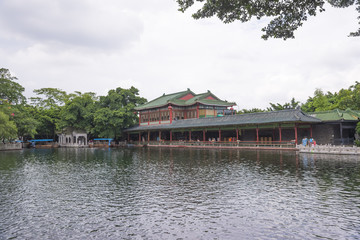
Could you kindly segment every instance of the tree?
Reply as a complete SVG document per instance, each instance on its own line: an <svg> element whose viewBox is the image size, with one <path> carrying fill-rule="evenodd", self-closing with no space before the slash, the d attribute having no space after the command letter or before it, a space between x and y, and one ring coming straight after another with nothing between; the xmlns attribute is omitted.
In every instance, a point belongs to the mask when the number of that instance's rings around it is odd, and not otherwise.
<svg viewBox="0 0 360 240"><path fill-rule="evenodd" d="M306 112L311 112L324 111L331 110L336 108L336 105L332 105L329 101L329 94L325 95L321 89L316 89L314 93L314 97L309 97L306 103L301 106L302 110Z"/></svg>
<svg viewBox="0 0 360 240"><path fill-rule="evenodd" d="M0 108L0 137L1 141L5 143L5 140L9 140L8 141L15 139L17 136L17 130L16 126L14 122L10 120L8 114L4 113Z"/></svg>
<svg viewBox="0 0 360 240"><path fill-rule="evenodd" d="M262 112L266 112L268 110L265 110L257 108L253 108L251 109L243 109L238 111L237 114L241 114L252 113Z"/></svg>
<svg viewBox="0 0 360 240"><path fill-rule="evenodd" d="M108 137L117 138L122 134L122 130L129 127L134 125L138 121L138 117L134 112L135 107L146 102L146 99L139 97L139 90L132 86L130 89L124 89L119 87L119 88L109 91L107 96L100 97L99 106L97 110L94 115L94 122L95 126L94 130L97 135L101 137Z"/></svg>
<svg viewBox="0 0 360 240"><path fill-rule="evenodd" d="M269 103L271 107L267 109L270 111L275 111L289 109L294 109L298 107L300 102L295 100L295 98L292 98L290 102L291 103L286 103L282 105L278 103L277 104L271 103Z"/></svg>
<svg viewBox="0 0 360 240"><path fill-rule="evenodd" d="M261 30L266 33L261 37L266 40L270 37L286 39L290 38L294 38L294 31L298 29L306 21L309 16L316 16L317 13L325 11L325 2L329 3L331 7L345 8L353 5L357 5L357 10L360 14L360 1L358 0L302 0L289 0L285 1L273 0L256 0L252 1L246 0L176 0L179 6L179 10L183 12L190 8L196 2L202 2L202 7L195 12L192 16L196 19L206 18L216 16L225 23L229 23L237 20L243 22L248 22L253 18L260 19L266 17L272 19L268 25ZM360 36L360 28L355 32L350 33L350 36Z"/></svg>
<svg viewBox="0 0 360 240"><path fill-rule="evenodd" d="M93 120L95 109L95 103L97 99L96 95L93 93L86 93L82 94L79 92L75 97L67 101L65 105L61 111L61 118L58 125L58 129L62 129L66 127L73 127L78 129L82 129L90 133L93 128Z"/></svg>
<svg viewBox="0 0 360 240"><path fill-rule="evenodd" d="M63 106L67 100L69 100L70 96L64 91L60 89L56 88L40 88L42 89L37 89L33 91L33 92L38 95L42 95L46 96L44 98L38 97L34 97L30 98L31 101L33 105L40 107L48 108L52 108L56 107Z"/></svg>
<svg viewBox="0 0 360 240"><path fill-rule="evenodd" d="M9 102L14 104L23 103L27 100L26 99L23 95L24 89L20 84L14 81L18 79L16 77L12 76L9 70L4 68L0 68L0 101L6 100Z"/></svg>
<svg viewBox="0 0 360 240"><path fill-rule="evenodd" d="M39 122L35 119L35 115L32 114L31 110L32 106L26 105L14 105L16 106L11 106L11 115L13 120L16 125L17 129L17 135L21 140L25 137L27 137L34 138L37 133L37 127L39 126Z"/></svg>

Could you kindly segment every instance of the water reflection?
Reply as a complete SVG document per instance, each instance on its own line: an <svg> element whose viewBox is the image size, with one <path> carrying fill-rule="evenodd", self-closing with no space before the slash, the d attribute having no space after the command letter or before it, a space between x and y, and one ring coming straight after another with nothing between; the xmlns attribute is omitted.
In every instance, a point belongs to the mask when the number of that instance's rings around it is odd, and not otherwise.
<svg viewBox="0 0 360 240"><path fill-rule="evenodd" d="M0 206L3 210L0 214L0 239L18 238L23 239L82 239L86 238L103 239L175 239L179 238L190 239L305 239L325 238L330 239L358 239L360 235L360 186L360 170L358 157L325 155L299 155L294 152L192 149L163 149L134 148L129 149L38 149L19 152L0 152Z"/></svg>

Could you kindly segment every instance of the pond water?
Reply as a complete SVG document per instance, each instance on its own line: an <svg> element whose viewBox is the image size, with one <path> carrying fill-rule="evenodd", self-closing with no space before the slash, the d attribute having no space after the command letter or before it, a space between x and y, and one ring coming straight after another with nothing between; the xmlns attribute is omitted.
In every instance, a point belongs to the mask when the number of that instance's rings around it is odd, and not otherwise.
<svg viewBox="0 0 360 240"><path fill-rule="evenodd" d="M360 158L356 156L304 155L293 152L195 149L163 149L134 148L130 149L40 149L6 152L0 152L0 239L360 239Z"/></svg>

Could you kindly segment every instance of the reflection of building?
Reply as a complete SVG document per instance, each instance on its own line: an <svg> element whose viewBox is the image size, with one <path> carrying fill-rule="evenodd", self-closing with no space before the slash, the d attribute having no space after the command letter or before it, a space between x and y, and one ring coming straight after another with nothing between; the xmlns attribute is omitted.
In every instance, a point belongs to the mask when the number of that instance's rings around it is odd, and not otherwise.
<svg viewBox="0 0 360 240"><path fill-rule="evenodd" d="M354 141L356 124L359 122L360 116L360 111L356 111L348 109L344 110L334 109L336 110L318 112L308 113L309 115L318 118L323 122L314 126L313 130L318 142L320 142L323 144L331 144L338 145L342 144L349 145L353 144Z"/></svg>
<svg viewBox="0 0 360 240"><path fill-rule="evenodd" d="M61 134L58 134L58 138L59 146L62 147L83 147L88 146L88 142L87 135L86 131L72 128L70 127L66 128L65 128Z"/></svg>
<svg viewBox="0 0 360 240"><path fill-rule="evenodd" d="M148 125L170 124L175 120L199 118L214 117L214 116L230 114L233 112L227 108L237 104L221 100L209 91L201 94L196 94L189 89L182 92L180 92L161 96L145 104L135 108L139 113L139 125L143 126Z"/></svg>

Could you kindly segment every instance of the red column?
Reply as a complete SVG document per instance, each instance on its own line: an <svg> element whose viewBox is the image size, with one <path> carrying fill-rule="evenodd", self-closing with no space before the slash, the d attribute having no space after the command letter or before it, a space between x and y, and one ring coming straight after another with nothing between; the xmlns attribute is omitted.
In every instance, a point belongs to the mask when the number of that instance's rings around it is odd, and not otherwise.
<svg viewBox="0 0 360 240"><path fill-rule="evenodd" d="M258 144L259 140L259 129L257 126L256 131L256 139L257 139L256 141Z"/></svg>
<svg viewBox="0 0 360 240"><path fill-rule="evenodd" d="M141 125L141 112L139 112L139 125Z"/></svg>
<svg viewBox="0 0 360 240"><path fill-rule="evenodd" d="M196 112L197 114L197 118L199 118L199 104L197 104Z"/></svg>
<svg viewBox="0 0 360 240"><path fill-rule="evenodd" d="M203 130L203 141L207 141L205 139L205 130Z"/></svg>
<svg viewBox="0 0 360 240"><path fill-rule="evenodd" d="M159 131L159 141L161 141L161 131Z"/></svg>
<svg viewBox="0 0 360 240"><path fill-rule="evenodd" d="M148 138L148 142L150 142L150 131L148 131L147 138Z"/></svg>
<svg viewBox="0 0 360 240"><path fill-rule="evenodd" d="M172 140L172 131L170 129L170 143Z"/></svg>
<svg viewBox="0 0 360 240"><path fill-rule="evenodd" d="M172 122L173 116L172 107L173 106L168 106L169 111L170 125Z"/></svg>
<svg viewBox="0 0 360 240"><path fill-rule="evenodd" d="M150 111L148 111L148 125L150 125Z"/></svg>
<svg viewBox="0 0 360 240"><path fill-rule="evenodd" d="M239 131L240 130L236 129L236 139L238 142L239 138Z"/></svg>
<svg viewBox="0 0 360 240"><path fill-rule="evenodd" d="M310 137L312 138L313 137L312 124L310 127Z"/></svg>
<svg viewBox="0 0 360 240"><path fill-rule="evenodd" d="M219 140L221 143L221 129L219 129Z"/></svg>
<svg viewBox="0 0 360 240"><path fill-rule="evenodd" d="M139 133L139 144L141 141L141 133Z"/></svg>
<svg viewBox="0 0 360 240"><path fill-rule="evenodd" d="M282 139L282 129L280 124L279 126L279 140L281 143Z"/></svg>
<svg viewBox="0 0 360 240"><path fill-rule="evenodd" d="M298 137L297 124L296 124L294 128L295 134L295 143L297 146L298 142Z"/></svg>
<svg viewBox="0 0 360 240"><path fill-rule="evenodd" d="M189 131L189 141L191 141L191 131Z"/></svg>
<svg viewBox="0 0 360 240"><path fill-rule="evenodd" d="M159 124L161 124L161 112L159 108L159 114L158 112L159 116Z"/></svg>
<svg viewBox="0 0 360 240"><path fill-rule="evenodd" d="M128 132L128 142L130 142L130 134Z"/></svg>

